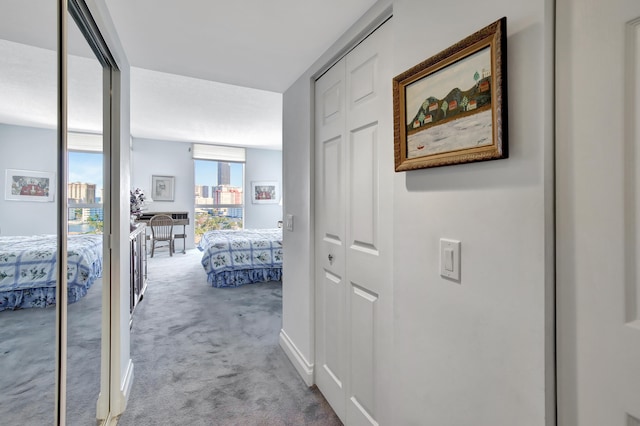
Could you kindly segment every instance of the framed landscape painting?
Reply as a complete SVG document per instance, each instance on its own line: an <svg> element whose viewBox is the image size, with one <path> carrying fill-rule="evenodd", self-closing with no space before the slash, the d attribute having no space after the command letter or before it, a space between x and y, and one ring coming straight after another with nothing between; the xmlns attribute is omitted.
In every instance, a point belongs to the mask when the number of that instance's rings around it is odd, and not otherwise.
<svg viewBox="0 0 640 426"><path fill-rule="evenodd" d="M49 202L54 201L55 187L55 172L32 171L7 169L6 173L5 200L22 201Z"/></svg>
<svg viewBox="0 0 640 426"><path fill-rule="evenodd" d="M436 55L395 77L393 81L395 170L401 171L504 158L508 157L506 56L506 18L502 18Z"/></svg>

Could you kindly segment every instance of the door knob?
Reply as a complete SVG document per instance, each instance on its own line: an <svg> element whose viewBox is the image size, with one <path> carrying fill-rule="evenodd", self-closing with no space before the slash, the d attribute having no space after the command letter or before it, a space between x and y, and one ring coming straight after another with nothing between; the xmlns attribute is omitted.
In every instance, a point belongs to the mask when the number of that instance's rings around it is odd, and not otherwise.
<svg viewBox="0 0 640 426"><path fill-rule="evenodd" d="M334 258L332 254L329 254L328 257L329 262L332 263Z"/></svg>

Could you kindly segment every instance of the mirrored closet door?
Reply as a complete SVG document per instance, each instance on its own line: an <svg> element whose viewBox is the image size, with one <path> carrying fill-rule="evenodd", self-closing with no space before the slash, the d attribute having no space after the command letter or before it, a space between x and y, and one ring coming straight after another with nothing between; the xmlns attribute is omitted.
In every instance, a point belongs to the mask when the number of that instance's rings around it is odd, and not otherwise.
<svg viewBox="0 0 640 426"><path fill-rule="evenodd" d="M103 117L103 67L96 57L72 16L68 15L67 90L67 163L66 182L68 269L68 280L66 379L66 423L70 425L87 425L96 423L96 419L101 417L95 410L100 395L102 330L103 310L108 310L108 301L103 299L104 276L103 271L104 190Z"/></svg>
<svg viewBox="0 0 640 426"><path fill-rule="evenodd" d="M56 192L58 147L57 140L57 111L56 2L25 0L2 2L0 6L0 178L2 189L0 196L0 369L0 422L4 424L55 424L56 354L56 316L55 301L56 285L55 260L57 256L57 196Z"/></svg>
<svg viewBox="0 0 640 426"><path fill-rule="evenodd" d="M0 197L0 367L4 373L0 375L0 424L95 424L109 414L109 282L103 282L104 267L109 264L102 231L109 228L107 188L103 185L110 161L103 147L103 129L110 124L109 114L103 113L104 94L111 91L109 75L114 66L100 44L92 18L82 0L47 2L33 0L10 1L0 3L0 179L2 190ZM64 34L64 49L59 49L58 34Z"/></svg>

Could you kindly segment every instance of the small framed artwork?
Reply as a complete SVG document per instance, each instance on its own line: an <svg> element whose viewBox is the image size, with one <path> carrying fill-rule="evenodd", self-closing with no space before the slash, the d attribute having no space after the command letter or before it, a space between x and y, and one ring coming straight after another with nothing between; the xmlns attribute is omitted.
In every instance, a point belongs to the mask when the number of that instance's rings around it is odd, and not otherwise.
<svg viewBox="0 0 640 426"><path fill-rule="evenodd" d="M274 181L259 181L257 182L252 182L252 203L257 204L275 204L279 203L280 196L278 183Z"/></svg>
<svg viewBox="0 0 640 426"><path fill-rule="evenodd" d="M32 171L7 169L6 173L5 200L23 201L46 202L53 202L56 188L55 177L55 172Z"/></svg>
<svg viewBox="0 0 640 426"><path fill-rule="evenodd" d="M152 197L153 201L174 201L175 193L175 176L168 176L152 175Z"/></svg>
<svg viewBox="0 0 640 426"><path fill-rule="evenodd" d="M502 18L443 51L397 76L393 80L395 172L471 162L508 158L506 38L506 18Z"/></svg>

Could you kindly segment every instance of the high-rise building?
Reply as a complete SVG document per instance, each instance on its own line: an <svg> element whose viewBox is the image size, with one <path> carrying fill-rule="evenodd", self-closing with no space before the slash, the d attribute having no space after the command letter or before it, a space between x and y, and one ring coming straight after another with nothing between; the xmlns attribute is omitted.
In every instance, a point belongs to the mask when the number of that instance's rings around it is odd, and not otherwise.
<svg viewBox="0 0 640 426"><path fill-rule="evenodd" d="M75 183L68 183L68 198L70 202L77 203L82 203L91 204L96 202L96 185L87 183L73 182Z"/></svg>
<svg viewBox="0 0 640 426"><path fill-rule="evenodd" d="M218 162L218 185L230 185L230 163Z"/></svg>
<svg viewBox="0 0 640 426"><path fill-rule="evenodd" d="M212 192L213 204L224 205L233 205L242 204L243 194L241 189L236 187L232 187L228 185L219 185L212 188Z"/></svg>
<svg viewBox="0 0 640 426"><path fill-rule="evenodd" d="M195 193L196 197L209 198L209 186L205 185L196 185L195 188Z"/></svg>

